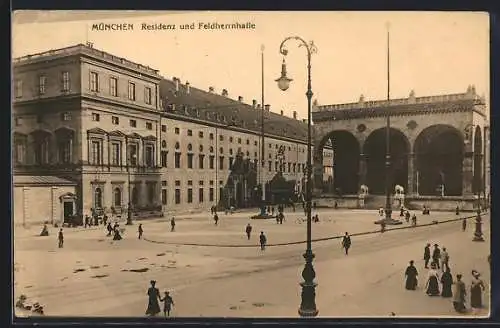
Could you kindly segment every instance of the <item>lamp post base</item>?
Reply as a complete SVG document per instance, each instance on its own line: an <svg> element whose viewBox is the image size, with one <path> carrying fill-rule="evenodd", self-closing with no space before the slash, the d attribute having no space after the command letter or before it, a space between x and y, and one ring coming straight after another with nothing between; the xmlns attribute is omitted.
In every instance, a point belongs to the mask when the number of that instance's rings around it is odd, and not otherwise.
<svg viewBox="0 0 500 328"><path fill-rule="evenodd" d="M311 250L306 250L306 252L303 256L306 261L302 274L304 281L299 284L302 286L301 303L298 312L301 317L313 317L317 316L319 312L316 307L315 298L315 289L317 285L314 281L315 275L315 271L313 267L312 262L314 258L314 255Z"/></svg>
<svg viewBox="0 0 500 328"><path fill-rule="evenodd" d="M126 225L133 225L132 218L132 216L130 212L128 212L127 216L127 220L125 224Z"/></svg>
<svg viewBox="0 0 500 328"><path fill-rule="evenodd" d="M478 242L483 242L485 241L483 237L481 236L483 235L475 235L473 239L473 241Z"/></svg>

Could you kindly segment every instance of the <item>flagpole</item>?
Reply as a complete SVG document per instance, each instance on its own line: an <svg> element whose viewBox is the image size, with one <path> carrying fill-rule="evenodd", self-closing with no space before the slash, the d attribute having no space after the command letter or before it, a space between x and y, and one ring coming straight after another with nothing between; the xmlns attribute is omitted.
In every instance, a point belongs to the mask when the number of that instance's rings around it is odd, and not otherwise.
<svg viewBox="0 0 500 328"><path fill-rule="evenodd" d="M260 174L262 194L261 215L265 214L265 210L266 203L265 205L266 195L266 185L265 162L265 144L264 139L265 141L264 118L265 105L264 88L264 54L265 46L261 44L261 162L262 160L261 167L261 174Z"/></svg>

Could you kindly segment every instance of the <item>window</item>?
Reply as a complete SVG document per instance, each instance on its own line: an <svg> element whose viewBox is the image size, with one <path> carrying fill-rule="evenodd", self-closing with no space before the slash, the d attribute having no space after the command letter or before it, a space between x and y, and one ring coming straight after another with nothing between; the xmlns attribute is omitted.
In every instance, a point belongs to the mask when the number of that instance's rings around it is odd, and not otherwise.
<svg viewBox="0 0 500 328"><path fill-rule="evenodd" d="M167 144L165 140L164 139L161 143L161 147L164 148L168 147L167 146Z"/></svg>
<svg viewBox="0 0 500 328"><path fill-rule="evenodd" d="M199 203L203 203L204 201L204 190L203 188L199 188L199 196L198 194L199 199Z"/></svg>
<svg viewBox="0 0 500 328"><path fill-rule="evenodd" d="M167 167L167 153L168 155L167 151L161 151L161 166L163 167Z"/></svg>
<svg viewBox="0 0 500 328"><path fill-rule="evenodd" d="M94 209L101 209L102 207L102 192L101 188L95 188L94 195Z"/></svg>
<svg viewBox="0 0 500 328"><path fill-rule="evenodd" d="M114 199L113 203L115 207L120 207L121 205L121 192L120 188L116 187L113 192L113 199Z"/></svg>
<svg viewBox="0 0 500 328"><path fill-rule="evenodd" d="M48 138L41 138L35 140L35 150L34 148L35 156L35 164L47 164L49 160L49 142Z"/></svg>
<svg viewBox="0 0 500 328"><path fill-rule="evenodd" d="M180 129L179 128L175 127L175 134L180 134Z"/></svg>
<svg viewBox="0 0 500 328"><path fill-rule="evenodd" d="M110 77L109 84L110 91L110 95L116 97L118 96L117 87L117 82L118 82L117 78L113 77Z"/></svg>
<svg viewBox="0 0 500 328"><path fill-rule="evenodd" d="M47 77L44 75L40 75L39 78L39 93L40 95L44 95L46 91L46 85Z"/></svg>
<svg viewBox="0 0 500 328"><path fill-rule="evenodd" d="M175 204L180 204L181 202L181 196L180 189L175 189Z"/></svg>
<svg viewBox="0 0 500 328"><path fill-rule="evenodd" d="M275 164L275 171L278 171L278 161L276 161Z"/></svg>
<svg viewBox="0 0 500 328"><path fill-rule="evenodd" d="M199 134L199 138L203 138L204 136L204 135L203 131L199 131L198 136Z"/></svg>
<svg viewBox="0 0 500 328"><path fill-rule="evenodd" d="M242 140L241 138L238 138L238 144L241 144Z"/></svg>
<svg viewBox="0 0 500 328"><path fill-rule="evenodd" d="M71 119L71 114L68 112L64 112L66 113L61 113L61 120L64 121L70 121Z"/></svg>
<svg viewBox="0 0 500 328"><path fill-rule="evenodd" d="M167 132L167 126L165 125L161 125L161 128L162 132Z"/></svg>
<svg viewBox="0 0 500 328"><path fill-rule="evenodd" d="M180 161L181 153L177 152L175 153L174 162L175 168L180 168Z"/></svg>
<svg viewBox="0 0 500 328"><path fill-rule="evenodd" d="M224 151L223 147L220 147L219 152L222 154Z"/></svg>
<svg viewBox="0 0 500 328"><path fill-rule="evenodd" d="M59 163L64 164L66 164L71 163L72 159L72 138L68 135L63 136L65 137L59 136L58 137L57 145L58 151L58 155Z"/></svg>
<svg viewBox="0 0 500 328"><path fill-rule="evenodd" d="M98 73L94 72L90 72L90 91L95 92L99 92L99 84Z"/></svg>
<svg viewBox="0 0 500 328"><path fill-rule="evenodd" d="M162 189L161 192L161 197L162 205L167 205L167 189Z"/></svg>
<svg viewBox="0 0 500 328"><path fill-rule="evenodd" d="M152 123L150 122L146 122L146 129L151 130L152 130Z"/></svg>
<svg viewBox="0 0 500 328"><path fill-rule="evenodd" d="M120 145L121 144L113 142L115 143L111 143L111 165L115 165L116 166L120 165Z"/></svg>
<svg viewBox="0 0 500 328"><path fill-rule="evenodd" d="M117 125L119 124L119 117L115 116L112 116L112 124Z"/></svg>
<svg viewBox="0 0 500 328"><path fill-rule="evenodd" d="M128 85L128 99L131 100L135 101L136 97L135 83L131 82L129 82Z"/></svg>
<svg viewBox="0 0 500 328"><path fill-rule="evenodd" d="M155 166L154 155L154 147L151 145L147 145L145 148L145 163L147 167L153 167Z"/></svg>
<svg viewBox="0 0 500 328"><path fill-rule="evenodd" d="M15 156L16 160L16 163L21 164L25 163L26 155L26 140L22 140L20 141L16 141L16 146L15 150L16 154Z"/></svg>
<svg viewBox="0 0 500 328"><path fill-rule="evenodd" d="M136 127L137 125L137 121L135 120L130 119L132 120L129 121L130 127Z"/></svg>
<svg viewBox="0 0 500 328"><path fill-rule="evenodd" d="M229 169L232 170L233 166L233 157L229 157Z"/></svg>
<svg viewBox="0 0 500 328"><path fill-rule="evenodd" d="M214 157L216 156L210 155L209 158L209 167L210 169L214 169Z"/></svg>
<svg viewBox="0 0 500 328"><path fill-rule="evenodd" d="M19 79L15 81L14 93L16 98L21 98L23 95L23 81Z"/></svg>
<svg viewBox="0 0 500 328"><path fill-rule="evenodd" d="M220 141L223 141L224 140L224 136L222 135L220 135L219 138Z"/></svg>
<svg viewBox="0 0 500 328"><path fill-rule="evenodd" d="M272 148L272 144L268 144L268 147L271 148Z"/></svg>
<svg viewBox="0 0 500 328"><path fill-rule="evenodd" d="M148 200L149 204L154 204L155 202L156 189L156 185L155 183L151 183L149 184L148 185Z"/></svg>
<svg viewBox="0 0 500 328"><path fill-rule="evenodd" d="M254 141L254 146L258 146L258 142L256 141Z"/></svg>
<svg viewBox="0 0 500 328"><path fill-rule="evenodd" d="M101 151L101 141L95 140L94 139L91 143L91 164L96 165L100 165L102 164Z"/></svg>
<svg viewBox="0 0 500 328"><path fill-rule="evenodd" d="M176 187L181 185L181 181L180 180L176 180L175 183L175 185Z"/></svg>
<svg viewBox="0 0 500 328"><path fill-rule="evenodd" d="M291 170L291 164L289 161L288 166L288 171L290 174Z"/></svg>
<svg viewBox="0 0 500 328"><path fill-rule="evenodd" d="M246 144L249 145L250 144L250 140L248 139L246 139Z"/></svg>
<svg viewBox="0 0 500 328"><path fill-rule="evenodd" d="M192 130L188 129L187 132L187 136L192 136Z"/></svg>
<svg viewBox="0 0 500 328"><path fill-rule="evenodd" d="M233 137L229 137L229 142L232 143L233 141Z"/></svg>
<svg viewBox="0 0 500 328"><path fill-rule="evenodd" d="M166 180L162 180L161 183L162 186L167 186L167 181Z"/></svg>
<svg viewBox="0 0 500 328"><path fill-rule="evenodd" d="M224 156L220 156L219 159L219 169L222 170L224 169Z"/></svg>
<svg viewBox="0 0 500 328"><path fill-rule="evenodd" d="M209 134L209 139L212 140L214 139L214 134L212 133Z"/></svg>
<svg viewBox="0 0 500 328"><path fill-rule="evenodd" d="M62 91L64 92L68 92L70 89L70 75L68 71L64 71L63 73L62 71L62 77L61 75L62 81Z"/></svg>
<svg viewBox="0 0 500 328"><path fill-rule="evenodd" d="M150 87L145 87L144 92L144 100L146 104L151 104L152 102L152 91Z"/></svg>
<svg viewBox="0 0 500 328"><path fill-rule="evenodd" d="M212 202L214 201L214 189L215 188L211 187L209 189L209 201Z"/></svg>
<svg viewBox="0 0 500 328"><path fill-rule="evenodd" d="M92 113L92 121L96 121L96 122L100 121L100 114L96 113Z"/></svg>
<svg viewBox="0 0 500 328"><path fill-rule="evenodd" d="M128 165L135 166L137 165L138 161L137 154L138 156L138 145L136 144L129 144L128 149Z"/></svg>
<svg viewBox="0 0 500 328"><path fill-rule="evenodd" d="M193 167L193 155L192 153L188 153L187 156L187 165L188 169L192 169Z"/></svg>
<svg viewBox="0 0 500 328"><path fill-rule="evenodd" d="M187 203L192 203L193 201L193 190L192 188L188 188L187 191Z"/></svg>
<svg viewBox="0 0 500 328"><path fill-rule="evenodd" d="M199 169L204 169L204 159L205 155L201 154L199 156Z"/></svg>
<svg viewBox="0 0 500 328"><path fill-rule="evenodd" d="M268 161L268 171L272 171L272 161Z"/></svg>

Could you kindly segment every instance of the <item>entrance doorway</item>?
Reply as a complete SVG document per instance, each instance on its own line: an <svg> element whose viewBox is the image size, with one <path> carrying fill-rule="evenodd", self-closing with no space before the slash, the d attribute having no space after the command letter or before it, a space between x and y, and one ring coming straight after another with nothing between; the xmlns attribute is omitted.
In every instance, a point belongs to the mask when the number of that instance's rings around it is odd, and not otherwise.
<svg viewBox="0 0 500 328"><path fill-rule="evenodd" d="M66 219L73 216L74 212L74 205L72 201L65 201L63 204L63 214L65 219Z"/></svg>

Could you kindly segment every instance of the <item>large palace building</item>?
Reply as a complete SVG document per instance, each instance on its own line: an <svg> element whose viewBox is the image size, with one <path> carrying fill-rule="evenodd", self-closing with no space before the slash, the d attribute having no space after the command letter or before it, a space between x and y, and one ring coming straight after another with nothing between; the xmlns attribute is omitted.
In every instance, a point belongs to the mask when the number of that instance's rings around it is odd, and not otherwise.
<svg viewBox="0 0 500 328"><path fill-rule="evenodd" d="M218 95L212 87L205 91L193 87L177 78L165 79L156 70L94 48L91 44L73 46L14 59L13 130L13 161L15 186L14 201L14 215L17 222L32 223L45 221L58 222L65 216L75 214L88 214L92 211L120 214L130 205L136 215L149 215L156 216L172 211L210 208L214 205L244 207L258 205L263 183L267 201L278 201L280 186L293 183L295 193L300 194L304 185L303 172L307 155L307 122L298 119L295 111L292 118L272 112L269 105L246 104L241 97L231 99L226 88ZM52 193L50 204L41 200L47 192L30 192L36 187L47 186ZM325 163L331 162L332 150L329 141L322 151ZM332 166L323 165L324 181L332 181ZM62 195L53 192L59 187L47 185L53 179L66 190ZM262 115L264 115L264 147L261 147ZM67 192L71 185L74 192Z"/></svg>

